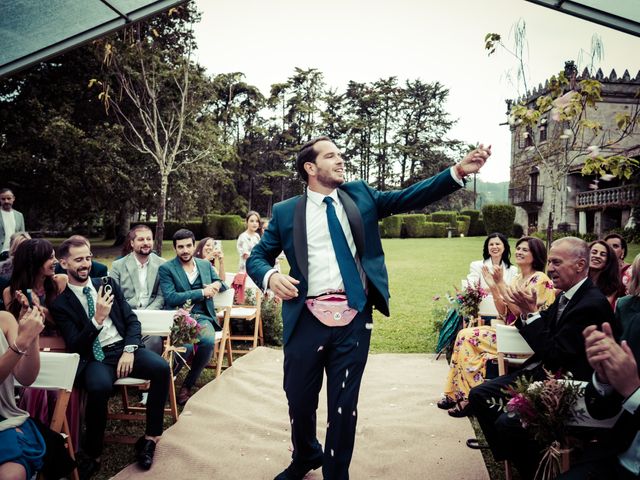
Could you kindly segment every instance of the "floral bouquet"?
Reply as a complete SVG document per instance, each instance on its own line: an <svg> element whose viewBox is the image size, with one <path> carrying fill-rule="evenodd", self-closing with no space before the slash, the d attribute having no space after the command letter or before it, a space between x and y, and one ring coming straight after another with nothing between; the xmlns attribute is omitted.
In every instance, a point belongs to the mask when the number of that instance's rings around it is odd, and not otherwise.
<svg viewBox="0 0 640 480"><path fill-rule="evenodd" d="M168 350L174 352L184 360L179 352L186 352L185 344L194 344L199 341L198 336L201 328L196 319L191 314L192 305L189 299L183 307L179 308L174 315L173 320L173 324L171 328L170 339L171 346Z"/></svg>
<svg viewBox="0 0 640 480"><path fill-rule="evenodd" d="M463 290L459 290L456 288L455 300L458 305L457 309L462 317L469 319L474 319L478 317L479 313L479 307L480 303L488 294L488 292L480 286L480 281L473 283L468 283Z"/></svg>
<svg viewBox="0 0 640 480"><path fill-rule="evenodd" d="M585 395L581 382L573 382L570 375L565 376L557 375L545 370L546 374L546 379L542 381L532 381L525 377L518 378L514 385L504 390L511 398L497 400L491 399L490 404L497 407L511 416L518 416L523 427L531 432L536 441L545 446L545 451L534 478L544 480L553 479L561 473L561 450L567 448L568 430L569 424L578 421L585 413L576 407L579 398Z"/></svg>

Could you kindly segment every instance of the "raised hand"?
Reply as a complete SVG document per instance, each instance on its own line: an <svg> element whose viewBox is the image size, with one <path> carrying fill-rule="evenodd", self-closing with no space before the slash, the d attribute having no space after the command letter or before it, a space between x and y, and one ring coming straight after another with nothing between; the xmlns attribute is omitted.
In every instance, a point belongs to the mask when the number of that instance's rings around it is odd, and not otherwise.
<svg viewBox="0 0 640 480"><path fill-rule="evenodd" d="M15 343L17 348L22 351L27 350L28 347L32 345L34 341L40 334L44 327L44 317L39 308L28 308L18 321L18 331Z"/></svg>
<svg viewBox="0 0 640 480"><path fill-rule="evenodd" d="M114 301L114 295L109 291L104 289L103 286L100 286L97 294L97 302L96 302L94 318L98 324L102 324L109 315Z"/></svg>
<svg viewBox="0 0 640 480"><path fill-rule="evenodd" d="M497 287L493 274L489 268L485 265L483 265L481 269L481 272L483 277L489 288L490 289L492 290Z"/></svg>
<svg viewBox="0 0 640 480"><path fill-rule="evenodd" d="M298 296L298 290L295 285L299 284L299 281L288 275L276 272L271 275L268 286L278 298L285 300L289 300Z"/></svg>
<svg viewBox="0 0 640 480"><path fill-rule="evenodd" d="M491 154L491 145L485 147L481 144L465 156L458 165L466 175L477 173L484 164Z"/></svg>
<svg viewBox="0 0 640 480"><path fill-rule="evenodd" d="M514 304L519 310L521 314L533 313L537 311L537 292L533 289L526 289L513 286L507 286L506 291L506 295L508 302Z"/></svg>

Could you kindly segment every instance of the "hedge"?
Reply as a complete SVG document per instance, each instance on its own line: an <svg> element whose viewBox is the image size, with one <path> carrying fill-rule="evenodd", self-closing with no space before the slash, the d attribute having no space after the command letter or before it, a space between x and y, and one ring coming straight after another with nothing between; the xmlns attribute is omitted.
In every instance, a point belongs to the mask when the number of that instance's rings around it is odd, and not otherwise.
<svg viewBox="0 0 640 480"><path fill-rule="evenodd" d="M227 240L232 239L236 239L246 228L245 222L239 215L229 215L209 214L204 217L202 229L204 236L209 236L218 239L223 239Z"/></svg>
<svg viewBox="0 0 640 480"><path fill-rule="evenodd" d="M482 210L482 214L486 232L490 233L497 232L503 233L504 235L509 236L512 234L516 211L515 207L511 205L497 204L492 204L490 205L485 205Z"/></svg>
<svg viewBox="0 0 640 480"><path fill-rule="evenodd" d="M384 238L400 238L402 229L402 218L400 215L396 215L383 218L381 224L381 236Z"/></svg>
<svg viewBox="0 0 640 480"><path fill-rule="evenodd" d="M463 234L464 236L468 236L471 220L470 216L466 215L458 215L457 217L458 229L458 234Z"/></svg>
<svg viewBox="0 0 640 480"><path fill-rule="evenodd" d="M448 228L450 227L450 223L440 222L431 222L433 226L433 237L438 238L443 238L447 237L448 233Z"/></svg>
<svg viewBox="0 0 640 480"><path fill-rule="evenodd" d="M480 216L481 211L477 210L461 210L460 215L470 216L470 222L469 229L466 236L483 236L487 234L485 230L484 224Z"/></svg>
<svg viewBox="0 0 640 480"><path fill-rule="evenodd" d="M403 216L403 221L405 232L407 238L425 238L425 225L426 221L424 214L408 214Z"/></svg>

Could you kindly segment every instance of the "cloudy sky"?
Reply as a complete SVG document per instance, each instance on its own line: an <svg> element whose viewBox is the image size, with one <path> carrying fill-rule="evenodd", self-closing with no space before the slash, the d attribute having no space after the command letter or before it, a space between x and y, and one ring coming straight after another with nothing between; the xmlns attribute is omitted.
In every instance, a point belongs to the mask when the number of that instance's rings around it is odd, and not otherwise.
<svg viewBox="0 0 640 480"><path fill-rule="evenodd" d="M504 181L509 179L510 136L505 123L505 99L518 97L518 87L509 80L509 71L515 74L516 59L501 50L489 58L484 48L484 35L489 32L500 33L508 46L513 46L512 27L520 19L525 20L528 43L527 66L531 85L535 85L562 69L565 60L582 58L581 67L587 65L592 36L598 34L604 45L604 59L598 64L607 76L613 67L620 77L626 68L634 78L640 69L640 38L629 35L520 0L347 0L196 0L203 17L196 31L199 48L197 59L212 74L239 71L246 75L246 81L257 86L268 96L270 84L284 81L292 75L295 67L320 69L328 85L343 92L349 80L369 82L395 75L400 81L419 78L428 82L439 81L451 90L446 108L457 122L450 137L473 143L480 142L493 144L493 156L483 170L482 179L486 181Z"/></svg>

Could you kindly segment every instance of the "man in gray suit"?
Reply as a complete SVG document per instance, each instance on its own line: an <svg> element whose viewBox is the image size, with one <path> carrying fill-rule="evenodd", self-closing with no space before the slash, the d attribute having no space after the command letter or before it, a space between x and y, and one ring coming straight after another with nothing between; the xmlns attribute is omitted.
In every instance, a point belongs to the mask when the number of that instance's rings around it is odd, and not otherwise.
<svg viewBox="0 0 640 480"><path fill-rule="evenodd" d="M129 234L132 249L131 253L113 262L110 275L119 285L132 309L143 309L158 310L164 308L164 298L159 285L158 268L166 261L153 252L153 233L147 225L136 225Z"/></svg>
<svg viewBox="0 0 640 480"><path fill-rule="evenodd" d="M16 232L25 231L25 227L23 214L13 209L13 204L15 200L15 196L11 190L7 188L1 188L0 193L0 260L7 260L10 244L10 237Z"/></svg>
<svg viewBox="0 0 640 480"><path fill-rule="evenodd" d="M158 268L166 261L153 252L153 233L147 225L136 225L131 231L127 238L131 241L132 252L124 257L114 261L109 274L120 287L125 299L133 309L140 309L159 310L164 308L164 298L159 285ZM157 336L145 336L142 340L147 348L157 353L162 354L162 338Z"/></svg>

